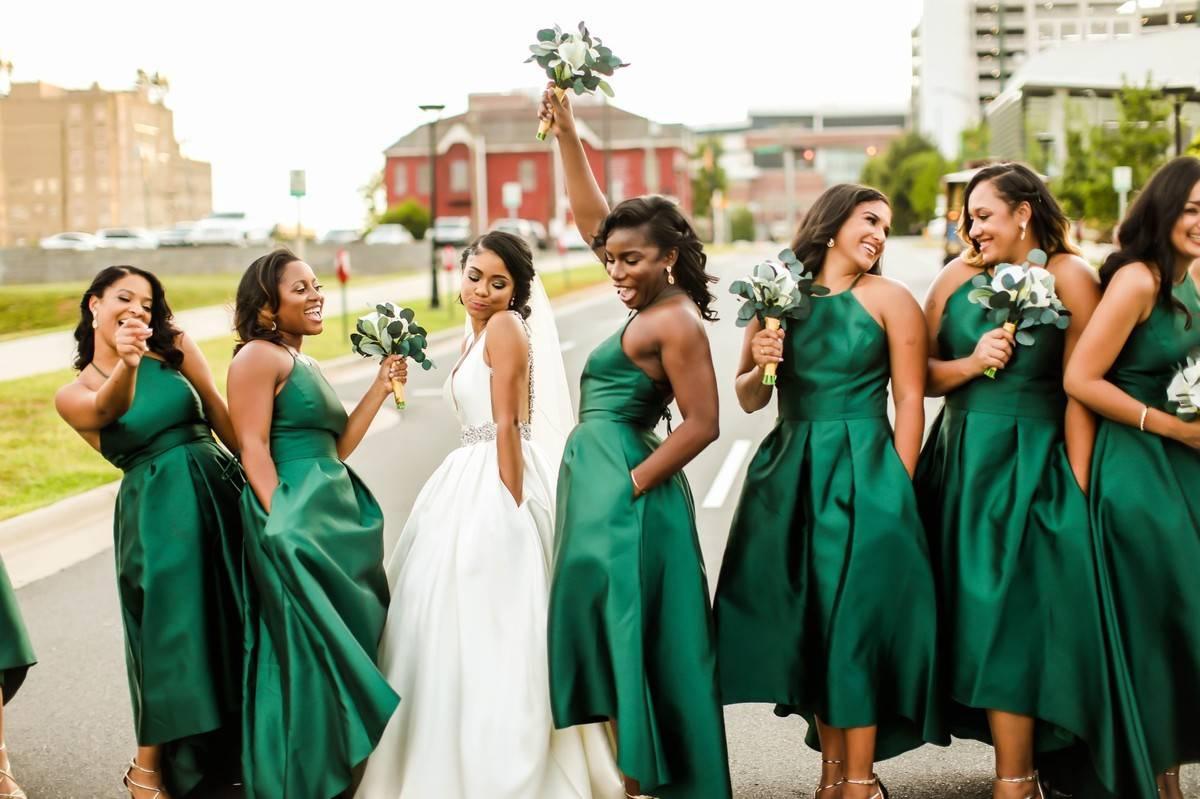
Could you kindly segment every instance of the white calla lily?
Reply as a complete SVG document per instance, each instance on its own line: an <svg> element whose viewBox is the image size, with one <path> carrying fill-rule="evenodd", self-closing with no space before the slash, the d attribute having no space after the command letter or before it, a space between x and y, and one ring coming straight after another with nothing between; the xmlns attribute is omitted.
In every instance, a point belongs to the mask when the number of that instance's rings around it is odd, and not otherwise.
<svg viewBox="0 0 1200 799"><path fill-rule="evenodd" d="M572 35L568 40L560 45L558 49L558 56L564 62L570 66L573 72L580 73L585 64L590 49L579 35Z"/></svg>

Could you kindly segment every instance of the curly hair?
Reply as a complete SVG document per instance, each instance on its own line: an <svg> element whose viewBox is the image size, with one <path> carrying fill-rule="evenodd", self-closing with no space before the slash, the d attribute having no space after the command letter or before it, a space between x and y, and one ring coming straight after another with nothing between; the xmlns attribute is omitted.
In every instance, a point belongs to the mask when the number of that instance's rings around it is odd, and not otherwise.
<svg viewBox="0 0 1200 799"><path fill-rule="evenodd" d="M648 240L663 253L673 249L678 252L673 271L676 283L697 305L703 319L716 322L718 315L711 306L715 299L707 287L717 282L717 278L706 272L707 257L702 244L694 229L675 203L661 196L653 195L628 199L618 204L604 220L591 246L595 249L603 247L611 233L617 229L644 228Z"/></svg>
<svg viewBox="0 0 1200 799"><path fill-rule="evenodd" d="M157 355L170 366L176 369L181 367L184 355L176 343L181 331L174 326L172 312L167 302L163 285L153 273L130 265L108 266L97 274L83 295L80 302L80 320L74 332L77 352L74 362L75 370L82 371L93 360L95 347L95 331L92 325L94 319L89 302L91 297L101 298L108 288L123 277L133 275L141 277L147 281L151 288L151 318L149 326L153 332L146 342L149 350Z"/></svg>

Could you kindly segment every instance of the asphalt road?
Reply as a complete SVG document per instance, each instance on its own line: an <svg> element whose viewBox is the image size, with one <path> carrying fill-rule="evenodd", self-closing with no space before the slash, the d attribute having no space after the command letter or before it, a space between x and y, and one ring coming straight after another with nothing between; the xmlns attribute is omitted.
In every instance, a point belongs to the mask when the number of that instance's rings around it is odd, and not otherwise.
<svg viewBox="0 0 1200 799"><path fill-rule="evenodd" d="M111 550L20 590L18 596L40 660L17 699L5 710L5 730L16 773L32 799L86 799L123 796L119 777L134 748ZM760 247L714 256L709 265L723 279L718 291L723 319L710 330L722 395L722 438L686 469L698 505L698 521L710 582L714 585L745 465L754 447L773 423L770 411L747 416L736 405L731 385L741 333L734 326L735 307L725 288L729 280L771 249ZM455 355L448 347L433 354L443 368L430 373L415 372L409 390L409 408L401 415L388 408L351 461L384 506L387 544L390 548L422 483L457 443L458 427L439 390ZM776 719L768 706L754 705L727 709L728 737L736 797L747 799L777 799L811 795L819 775L819 757L803 745L803 721ZM927 747L881 764L879 771L896 799L956 797L990 798L991 754L986 746L960 741L948 748ZM560 310L559 324L568 376L576 381L589 351L621 324L625 310L608 289L602 289ZM940 264L937 251L912 240L890 242L887 270L922 296ZM339 373L334 381L343 400L355 401L370 378L369 369L357 368ZM1185 774L1185 788L1200 791L1195 768Z"/></svg>

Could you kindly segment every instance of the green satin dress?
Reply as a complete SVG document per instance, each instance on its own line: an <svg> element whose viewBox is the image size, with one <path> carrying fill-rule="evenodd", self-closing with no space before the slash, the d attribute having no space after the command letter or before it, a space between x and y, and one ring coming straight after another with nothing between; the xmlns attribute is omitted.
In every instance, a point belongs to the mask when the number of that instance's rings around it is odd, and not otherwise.
<svg viewBox="0 0 1200 799"><path fill-rule="evenodd" d="M16 694L24 680L28 669L37 662L22 618L16 596L2 559L0 559L0 691L2 691L2 703L7 704Z"/></svg>
<svg viewBox="0 0 1200 799"><path fill-rule="evenodd" d="M839 728L877 725L877 760L883 760L928 743L950 744L942 725L936 663L937 640L935 586L912 483L895 449L886 410L890 365L886 333L850 290L815 300L811 318L791 326L785 339L786 356L778 371L778 421L751 461L724 558L715 603L722 696L726 703L777 702L777 714L800 713L810 720L809 744L819 749L812 716Z"/></svg>
<svg viewBox="0 0 1200 799"><path fill-rule="evenodd" d="M269 445L279 480L268 515L247 483L241 497L248 588L253 588L245 641L246 658L243 767L249 799L328 799L342 793L352 782L352 770L372 752L399 700L376 665L376 655L388 605L388 589L383 564L383 513L365 484L338 458L337 440L346 426L347 413L317 366L304 356L295 359L291 374L275 398Z"/></svg>
<svg viewBox="0 0 1200 799"><path fill-rule="evenodd" d="M1200 601L1200 453L1182 444L1103 418L1098 430L1091 475L1090 496L1094 535L1101 558L1101 577L1106 589L1106 616L1120 643L1115 645L1120 693L1132 704L1146 741L1147 769L1156 774L1176 764L1200 760ZM1185 326L1186 314L1173 307L1158 305L1147 320L1133 330L1108 375L1108 380L1136 399L1154 408L1164 409L1169 381L1186 356L1200 347L1200 291L1189 277L1173 293L1190 312L1190 327Z"/></svg>
<svg viewBox="0 0 1200 799"><path fill-rule="evenodd" d="M1065 331L1046 325L1032 327L1033 346L1018 346L1009 364L992 379L980 376L947 395L920 458L915 482L938 578L943 672L953 735L990 742L986 708L1035 717L1037 721L1035 747L1042 762L1078 749L1105 786L1124 790L1123 796L1146 795L1147 783L1138 766L1136 729L1113 683L1097 573L1098 561L1090 530L1087 498L1076 482L1066 454L1064 426L1066 398L1061 386ZM937 357L948 361L970 356L981 336L995 327L982 307L968 300L969 279L948 298L937 335Z"/></svg>
<svg viewBox="0 0 1200 799"><path fill-rule="evenodd" d="M163 745L163 777L173 796L185 796L208 777L210 784L228 783L238 774L242 612L241 529L236 506L243 479L236 461L214 441L195 388L178 370L147 356L137 370L133 404L125 414L99 432L102 456L124 472L115 506L114 543L118 588L125 638L127 668L137 740L141 746Z"/></svg>
<svg viewBox="0 0 1200 799"><path fill-rule="evenodd" d="M670 402L669 387L654 383L622 350L622 337L629 321L589 355L581 383L580 421L567 442L559 474L554 569L549 607L549 664L552 713L557 728L612 719L616 723L620 771L640 782L642 792L666 799L727 799L731 794L722 708L719 700L708 588L696 530L693 497L682 471L635 500L629 472L660 446L654 428Z"/></svg>

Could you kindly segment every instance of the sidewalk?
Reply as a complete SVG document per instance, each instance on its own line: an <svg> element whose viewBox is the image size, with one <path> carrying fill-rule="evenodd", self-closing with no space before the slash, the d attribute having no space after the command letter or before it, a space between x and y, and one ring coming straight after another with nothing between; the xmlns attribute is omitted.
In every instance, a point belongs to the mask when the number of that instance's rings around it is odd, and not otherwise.
<svg viewBox="0 0 1200 799"><path fill-rule="evenodd" d="M0 342L0 380L9 380L69 368L75 352L75 343L71 331L58 331ZM355 287L353 279L347 292L349 309L353 312L369 310L382 295L397 301L427 296L430 289L429 273L415 273L402 278ZM198 341L230 334L232 330L232 307L218 305L178 312L175 316L175 325ZM336 285L326 287L326 318L336 318L343 313L341 289ZM565 268L575 268L596 260L591 252L570 253L565 260ZM560 269L556 255L545 259L549 265L547 272ZM444 294L448 283L443 271L439 276L441 289Z"/></svg>

